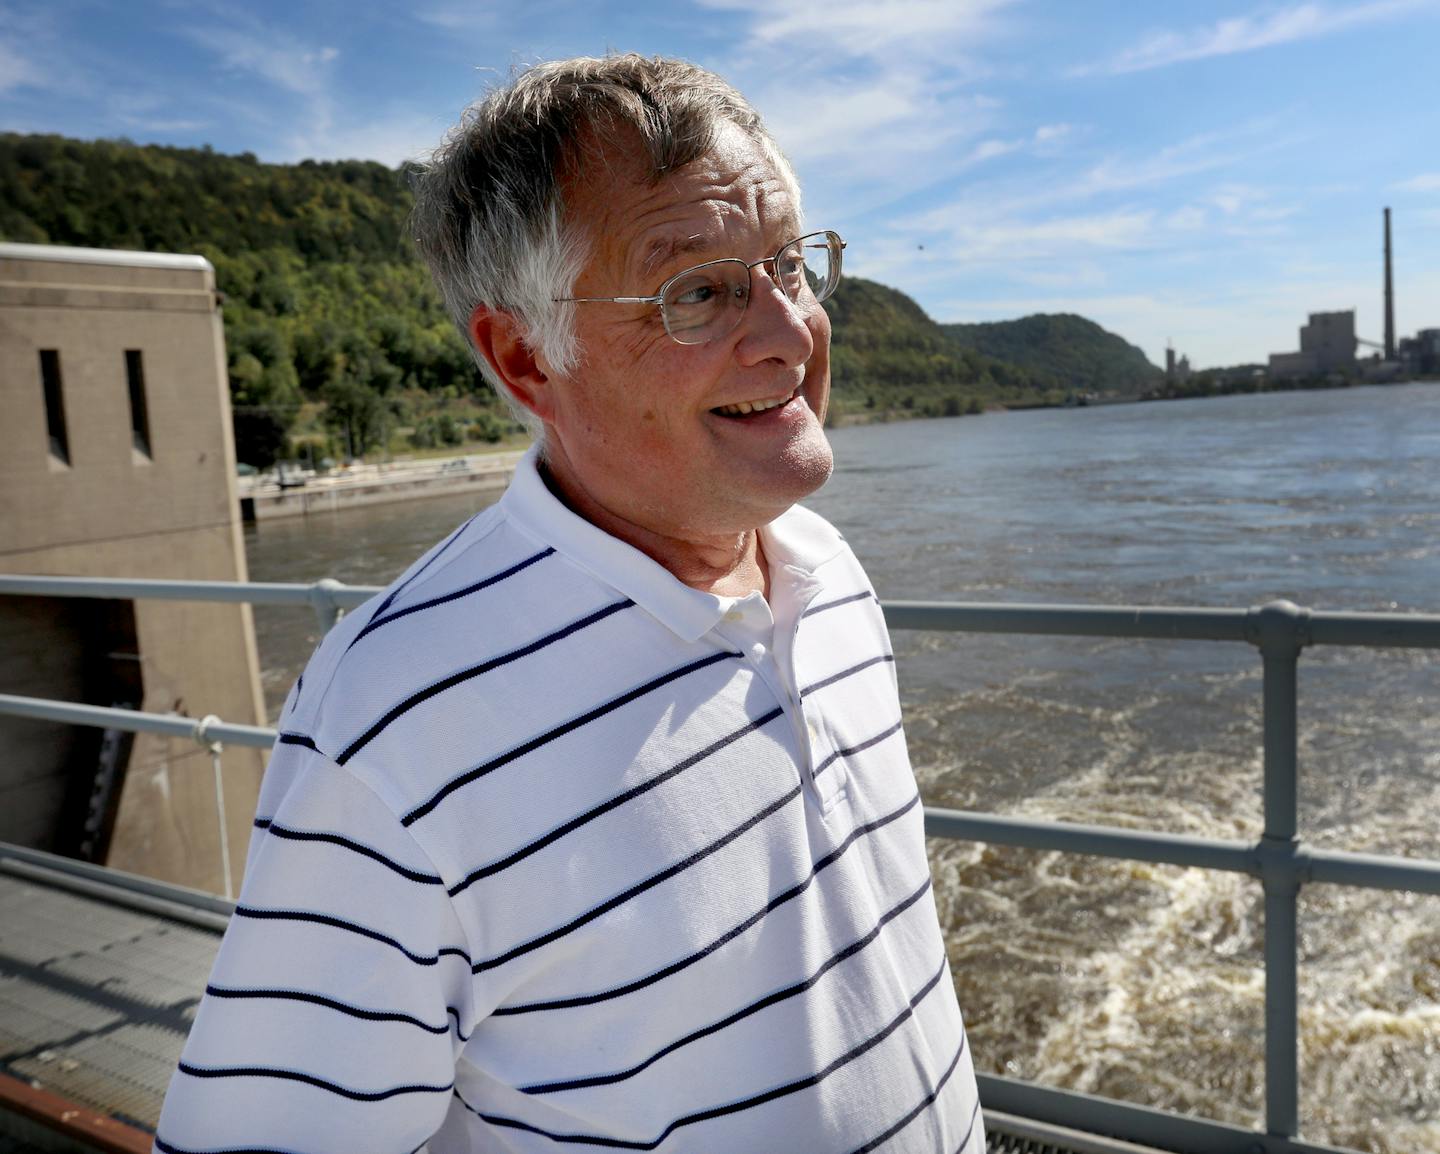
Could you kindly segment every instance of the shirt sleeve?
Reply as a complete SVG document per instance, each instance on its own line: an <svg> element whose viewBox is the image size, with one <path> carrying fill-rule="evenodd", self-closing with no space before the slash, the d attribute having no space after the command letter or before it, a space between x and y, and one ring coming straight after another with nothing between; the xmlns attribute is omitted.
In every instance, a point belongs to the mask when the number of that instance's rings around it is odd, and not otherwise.
<svg viewBox="0 0 1440 1154"><path fill-rule="evenodd" d="M406 1154L421 1148L440 1126L451 1105L456 1058L473 1025L469 950L443 881L395 814L363 782L308 745L281 742L272 756L261 797L243 888L166 1098L157 1132L156 1149L168 1154L223 1150Z"/></svg>

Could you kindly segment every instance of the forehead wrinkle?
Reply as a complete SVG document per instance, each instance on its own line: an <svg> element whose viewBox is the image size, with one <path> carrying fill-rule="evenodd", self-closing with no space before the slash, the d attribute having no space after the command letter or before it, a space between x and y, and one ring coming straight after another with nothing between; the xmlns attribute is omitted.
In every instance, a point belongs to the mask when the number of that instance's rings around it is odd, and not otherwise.
<svg viewBox="0 0 1440 1154"><path fill-rule="evenodd" d="M586 199L593 213L587 229L598 243L590 274L601 272L596 280L582 274L591 291L635 293L643 283L647 292L663 269L673 272L680 263L696 264L710 258L767 256L758 251L726 251L727 240L759 233L765 245L777 247L797 234L799 207L770 158L745 139L728 139L733 134L723 133L715 151L685 167L652 179L634 169L609 172L608 190L596 196L597 188L577 172L576 184L588 185Z"/></svg>
<svg viewBox="0 0 1440 1154"><path fill-rule="evenodd" d="M658 238L649 245L641 264L641 270L646 274L652 274L658 269L682 256L689 256L703 252L710 244L702 234L693 234L687 237Z"/></svg>
<svg viewBox="0 0 1440 1154"><path fill-rule="evenodd" d="M678 265L682 258L714 259L720 257L747 258L743 253L726 250L724 239L733 221L743 228L751 224L764 233L778 232L767 238L777 246L792 238L799 225L798 215L781 182L767 178L738 189L739 181L717 187L727 189L732 195L712 195L705 198L702 211L714 221L713 233L662 233L640 248L638 261L632 256L633 265L640 276L654 276L660 270ZM676 205L664 204L649 212L640 214L637 224L649 216L668 217ZM766 221L766 207L773 199L780 202L778 217L773 221ZM657 231L667 227L663 220L652 227ZM741 192L738 204L734 196L736 190Z"/></svg>

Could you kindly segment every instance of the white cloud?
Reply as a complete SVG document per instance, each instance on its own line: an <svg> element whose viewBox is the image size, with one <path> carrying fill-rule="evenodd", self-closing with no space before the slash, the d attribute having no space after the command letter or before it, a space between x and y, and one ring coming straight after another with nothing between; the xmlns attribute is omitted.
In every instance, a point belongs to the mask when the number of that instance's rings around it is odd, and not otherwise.
<svg viewBox="0 0 1440 1154"><path fill-rule="evenodd" d="M848 157L860 160L879 147L887 154L903 154L932 148L939 134L926 126L927 114L934 111L933 95L913 78L885 78L873 84L854 84L839 79L817 80L798 90L789 85L776 88L754 102L765 110L767 124L789 156L797 163L823 158Z"/></svg>
<svg viewBox="0 0 1440 1154"><path fill-rule="evenodd" d="M284 151L276 159L284 161L297 161L301 159L361 159L377 161L393 168L407 161L423 158L437 145L450 125L448 119L432 113L400 112L378 119L367 119L354 126L339 124L295 134L285 142Z"/></svg>
<svg viewBox="0 0 1440 1154"><path fill-rule="evenodd" d="M918 223L930 228L929 217L977 220L1021 220L1055 213L1062 207L1118 197L1163 196L1163 186L1183 180L1187 201L1195 199L1192 191L1199 177L1244 163L1255 151L1273 146L1277 137L1269 121L1258 121L1219 133L1201 133L1148 153L1113 153L1068 169L1052 164L1041 172L1031 171L1018 179L971 182L948 203L917 217L900 219L899 226L906 229ZM1261 203L1264 191L1228 182L1216 192L1220 197L1244 197L1247 203ZM1038 155L1048 155L1038 143L1033 150ZM1160 211L1175 206L1159 204ZM1216 207L1207 201L1204 207Z"/></svg>
<svg viewBox="0 0 1440 1154"><path fill-rule="evenodd" d="M340 54L333 46L307 46L298 44L281 31L260 26L247 17L231 23L192 27L182 30L187 38L216 54L226 68L255 74L284 90L300 95L315 96L327 88L330 67Z"/></svg>
<svg viewBox="0 0 1440 1154"><path fill-rule="evenodd" d="M1154 33L1105 62L1074 68L1072 75L1129 73L1160 68L1183 62L1253 51L1301 40L1313 39L1408 13L1423 5L1427 0L1374 0L1346 7L1312 3L1301 4L1223 20L1213 25L1181 31L1162 31Z"/></svg>
<svg viewBox="0 0 1440 1154"><path fill-rule="evenodd" d="M518 12L510 13L505 6L476 4L473 0L439 0L413 8L411 15L420 22L469 38L479 39L493 37L505 27L506 18L512 15L521 16ZM543 4L537 0L532 0L525 7L522 19L533 26L540 25L547 18L553 20L564 13L554 4Z"/></svg>
<svg viewBox="0 0 1440 1154"><path fill-rule="evenodd" d="M1255 140L1261 141L1260 147L1275 147L1276 141L1270 122L1253 122L1224 132L1210 132L1197 134L1145 156L1123 155L1104 159L1085 172L1069 190L1079 197L1105 192L1125 191L1164 183L1231 166L1243 159Z"/></svg>
<svg viewBox="0 0 1440 1154"><path fill-rule="evenodd" d="M1065 123L1040 125L1035 131L1034 138L1036 143L1043 144L1057 140L1070 134L1072 126Z"/></svg>
<svg viewBox="0 0 1440 1154"><path fill-rule="evenodd" d="M1209 215L1203 207L1196 205L1186 205L1168 214L1165 220L1166 226L1177 231L1186 232L1195 231L1205 227L1209 220Z"/></svg>
<svg viewBox="0 0 1440 1154"><path fill-rule="evenodd" d="M1051 273L1074 261L1082 263L1100 253L1149 249L1162 241L1156 216L1149 209L1123 208L1111 212L1026 219L945 205L898 222L887 241L870 245L869 269L906 269L908 285L923 279L927 262L937 273L948 276L964 266L999 265L1008 273L1028 262L1045 265ZM925 260L916 259L913 249L924 244ZM861 275L884 278L879 271L862 271Z"/></svg>
<svg viewBox="0 0 1440 1154"><path fill-rule="evenodd" d="M919 186L941 180L997 153L993 144L977 155L971 143L992 130L1002 103L992 95L974 91L974 81L988 71L993 41L1007 33L1004 12L1015 0L806 0L776 4L771 0L698 0L701 6L735 23L737 44L716 66L762 110L768 126L800 172L810 197L826 216L867 211L913 192Z"/></svg>
<svg viewBox="0 0 1440 1154"><path fill-rule="evenodd" d="M1440 172L1421 174L1391 186L1392 190L1410 192L1429 192L1440 191Z"/></svg>
<svg viewBox="0 0 1440 1154"><path fill-rule="evenodd" d="M32 60L19 54L9 43L0 42L0 93L8 92L20 87L43 85L44 73L35 66Z"/></svg>
<svg viewBox="0 0 1440 1154"><path fill-rule="evenodd" d="M914 72L881 75L864 84L821 78L799 85L758 74L753 82L741 77L732 77L757 107L763 109L767 125L796 168L806 192L807 215L817 214L831 220L872 210L925 185L956 175L971 163L967 143L991 127L996 114L983 103L963 94L942 94Z"/></svg>
<svg viewBox="0 0 1440 1154"><path fill-rule="evenodd" d="M1021 260L1054 255L1061 251L1077 249L1117 249L1150 247L1155 242L1155 215L1149 210L1122 209L1107 213L1062 217L1033 222L1010 222L987 225L962 225L960 231L961 259L976 261L998 258Z"/></svg>
<svg viewBox="0 0 1440 1154"><path fill-rule="evenodd" d="M1000 156L1015 152L1025 147L1027 141L1022 139L1012 140L989 139L979 143L971 150L968 159L971 163L978 163Z"/></svg>
<svg viewBox="0 0 1440 1154"><path fill-rule="evenodd" d="M748 14L754 18L748 31L753 44L781 48L791 56L798 45L809 45L808 50L822 54L828 49L852 58L903 60L910 64L947 57L954 66L969 58L997 30L996 14L1013 4L1015 0L843 0L797 0L779 5L770 0L699 0L704 7Z"/></svg>

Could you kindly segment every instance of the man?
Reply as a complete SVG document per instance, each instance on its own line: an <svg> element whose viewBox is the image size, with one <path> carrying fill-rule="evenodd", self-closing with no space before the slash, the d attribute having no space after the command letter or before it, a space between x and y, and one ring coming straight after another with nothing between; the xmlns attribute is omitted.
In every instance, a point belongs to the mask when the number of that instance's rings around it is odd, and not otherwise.
<svg viewBox="0 0 1440 1154"><path fill-rule="evenodd" d="M327 637L289 699L262 795L243 893L159 1123L160 1151L550 1151L565 1147L679 1151L981 1151L984 1145L972 1067L932 902L918 796L905 751L891 650L873 591L838 533L794 503L827 480L828 321L820 303L838 279L843 241L802 225L796 180L751 107L719 78L682 62L625 56L537 66L472 109L418 180L415 236L486 374L542 434L501 503L471 520Z"/></svg>

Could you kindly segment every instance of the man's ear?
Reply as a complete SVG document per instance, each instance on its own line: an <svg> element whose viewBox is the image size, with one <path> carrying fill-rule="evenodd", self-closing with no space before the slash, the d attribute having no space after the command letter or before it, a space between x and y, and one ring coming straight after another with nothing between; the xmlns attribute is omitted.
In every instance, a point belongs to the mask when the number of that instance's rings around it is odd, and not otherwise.
<svg viewBox="0 0 1440 1154"><path fill-rule="evenodd" d="M481 304L476 307L469 318L468 330L471 340L516 400L543 422L548 422L553 416L552 381L523 337L520 323L511 313Z"/></svg>

